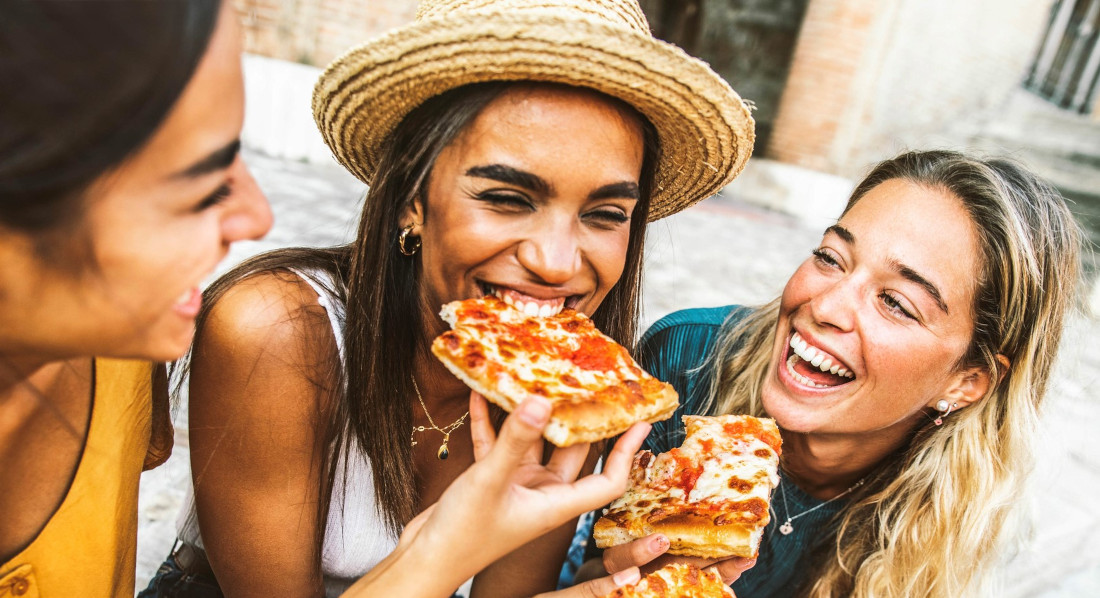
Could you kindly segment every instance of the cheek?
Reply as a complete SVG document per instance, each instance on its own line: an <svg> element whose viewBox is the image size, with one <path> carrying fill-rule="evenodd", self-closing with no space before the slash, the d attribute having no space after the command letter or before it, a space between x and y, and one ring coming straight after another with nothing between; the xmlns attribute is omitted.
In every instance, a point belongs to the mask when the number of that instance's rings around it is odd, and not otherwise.
<svg viewBox="0 0 1100 598"><path fill-rule="evenodd" d="M600 238L591 243L585 253L597 275L601 290L604 294L619 281L625 269L630 238L628 229L619 234L609 235L604 238Z"/></svg>

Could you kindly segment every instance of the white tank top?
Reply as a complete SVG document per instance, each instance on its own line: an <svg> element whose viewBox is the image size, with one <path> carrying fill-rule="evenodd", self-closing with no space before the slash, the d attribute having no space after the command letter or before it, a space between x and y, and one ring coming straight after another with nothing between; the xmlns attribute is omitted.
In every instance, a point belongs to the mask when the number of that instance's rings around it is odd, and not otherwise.
<svg viewBox="0 0 1100 598"><path fill-rule="evenodd" d="M337 596L392 552L397 543L397 538L389 529L376 505L371 464L352 442L354 454L347 465L347 476L337 475L329 507L323 544L322 569L325 578L326 596ZM331 290L336 285L328 273L317 270L291 270L316 291L319 304L327 311L342 363L345 359L344 332L346 316L345 306ZM195 546L203 547L194 505L193 486L189 483L177 525L180 539ZM337 471L342 471L348 455L341 453Z"/></svg>

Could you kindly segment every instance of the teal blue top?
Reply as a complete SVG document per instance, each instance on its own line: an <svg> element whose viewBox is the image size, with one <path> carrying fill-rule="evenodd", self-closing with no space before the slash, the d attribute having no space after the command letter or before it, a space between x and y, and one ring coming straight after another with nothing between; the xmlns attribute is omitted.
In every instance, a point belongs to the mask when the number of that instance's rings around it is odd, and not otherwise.
<svg viewBox="0 0 1100 598"><path fill-rule="evenodd" d="M646 331L636 353L642 366L657 378L671 383L679 394L681 405L672 417L655 425L644 447L654 452L665 452L682 444L685 434L681 416L693 414L709 415L712 408L707 393L712 370L702 367L723 330L736 325L750 310L737 306L725 306L716 308L699 308L675 312L658 321ZM780 472L781 484L772 497L771 522L764 531L757 564L732 585L738 598L790 598L803 582L808 569L809 555L815 543L833 539L827 524L843 505L843 501L823 502L804 493ZM590 540L592 516L578 529L563 574L563 580L571 580L576 569L585 558L594 558L599 553ZM789 518L794 531L786 535L779 532L779 526Z"/></svg>

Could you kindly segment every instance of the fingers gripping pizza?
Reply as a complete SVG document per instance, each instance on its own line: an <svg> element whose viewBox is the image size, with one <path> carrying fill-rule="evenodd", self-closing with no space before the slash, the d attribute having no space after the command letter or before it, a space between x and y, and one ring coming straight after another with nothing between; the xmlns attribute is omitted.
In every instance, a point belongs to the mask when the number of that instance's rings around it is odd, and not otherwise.
<svg viewBox="0 0 1100 598"><path fill-rule="evenodd" d="M453 327L434 340L431 349L447 368L474 390L509 412L529 396L536 395L549 399L553 405L550 422L544 433L546 439L559 447L605 439L621 433L638 421L658 421L668 418L679 404L677 394L670 384L659 381L641 369L624 348L598 330L586 315L567 308L556 314L544 316L526 314L494 296L444 304L440 316Z"/></svg>
<svg viewBox="0 0 1100 598"><path fill-rule="evenodd" d="M669 554L716 558L756 556L763 530L770 520L768 507L772 489L778 484L778 464L782 440L773 420L747 416L726 415L714 417L684 416L687 434L682 446L656 456L646 450L635 455L628 492L611 504L604 516L595 523L593 531L598 547L606 548L659 532L670 539Z"/></svg>
<svg viewBox="0 0 1100 598"><path fill-rule="evenodd" d="M700 570L696 565L672 563L646 576L633 585L618 588L602 598L736 598L731 589L723 583L719 575L712 570Z"/></svg>

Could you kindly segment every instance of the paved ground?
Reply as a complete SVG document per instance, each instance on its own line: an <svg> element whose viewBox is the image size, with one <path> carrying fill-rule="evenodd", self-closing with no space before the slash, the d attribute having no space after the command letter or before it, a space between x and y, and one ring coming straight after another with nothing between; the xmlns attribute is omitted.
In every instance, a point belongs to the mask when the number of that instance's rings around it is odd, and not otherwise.
<svg viewBox="0 0 1100 598"><path fill-rule="evenodd" d="M1100 436L1094 432L1100 423L1100 356L1096 351L1100 322L1080 316L1073 321L1062 360L1052 385L1044 421L1040 466L1032 485L1033 498L1043 506L1036 510L1034 538L1003 566L1004 592L998 596L1053 598L1100 596L1100 517L1092 504L1100 492ZM673 310L687 307L762 302L775 296L791 273L817 241L821 232L793 217L757 209L733 197L716 197L650 227L647 254L644 321L648 323ZM288 245L324 245L342 242L353 231L363 186L338 168L281 161L251 153L246 156L261 187L267 192L276 213L276 226L266 240L236 247L225 267L257 251ZM185 405L176 415L177 439L174 455L165 466L144 475L141 495L138 558L138 585L143 586L168 551L174 538L174 526L188 474Z"/></svg>

